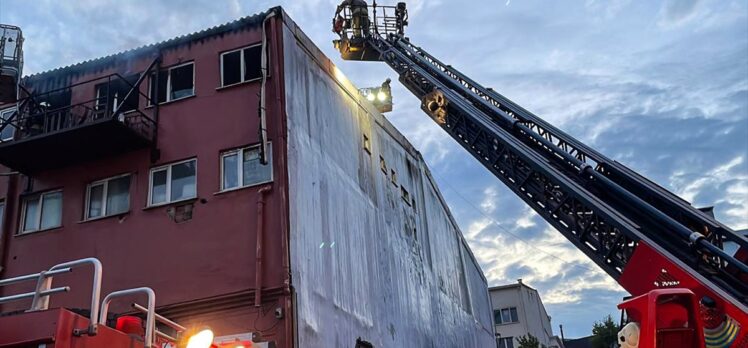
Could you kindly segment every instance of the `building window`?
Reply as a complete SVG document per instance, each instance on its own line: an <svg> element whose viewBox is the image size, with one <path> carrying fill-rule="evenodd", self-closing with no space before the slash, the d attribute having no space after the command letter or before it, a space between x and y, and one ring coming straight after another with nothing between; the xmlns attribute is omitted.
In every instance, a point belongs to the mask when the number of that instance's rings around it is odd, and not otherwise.
<svg viewBox="0 0 748 348"><path fill-rule="evenodd" d="M96 119L106 116L110 116L118 107L120 112L126 112L138 109L139 93L137 90L133 90L131 94L128 94L138 79L139 75L131 75L127 77L116 79L95 85L95 103L94 107ZM124 100L125 96L129 99Z"/></svg>
<svg viewBox="0 0 748 348"><path fill-rule="evenodd" d="M9 123L0 133L0 141L6 141L13 140L15 132L15 127ZM15 106L0 111L0 125L4 124L13 114L16 110Z"/></svg>
<svg viewBox="0 0 748 348"><path fill-rule="evenodd" d="M267 165L260 164L260 145L225 152L221 154L221 168L222 178L221 189L222 191L245 187L252 186L272 181L272 155L271 146L267 146Z"/></svg>
<svg viewBox="0 0 748 348"><path fill-rule="evenodd" d="M386 175L387 175L387 167L385 159L381 156L380 157L380 168L382 172Z"/></svg>
<svg viewBox="0 0 748 348"><path fill-rule="evenodd" d="M261 64L262 45L255 45L227 52L221 53L221 86L227 86L258 79L262 77Z"/></svg>
<svg viewBox="0 0 748 348"><path fill-rule="evenodd" d="M503 338L499 338L497 339L498 345L499 348L514 348L513 339L513 337L507 337Z"/></svg>
<svg viewBox="0 0 748 348"><path fill-rule="evenodd" d="M156 80L155 75L151 75L149 89L149 93L151 101L156 100L160 103L172 101L195 95L194 82L194 62L184 63L158 72L158 88L156 88ZM156 96L156 89L158 93Z"/></svg>
<svg viewBox="0 0 748 348"><path fill-rule="evenodd" d="M371 144L369 139L367 135L365 134L363 134L363 147L365 151L369 154L371 154Z"/></svg>
<svg viewBox="0 0 748 348"><path fill-rule="evenodd" d="M403 187L401 185L401 197L405 202L406 204L411 205L409 192Z"/></svg>
<svg viewBox="0 0 748 348"><path fill-rule="evenodd" d="M22 203L22 217L21 234L54 228L61 226L62 210L62 191L52 191L25 197Z"/></svg>
<svg viewBox="0 0 748 348"><path fill-rule="evenodd" d="M398 185L397 175L394 169L391 169L391 181L393 185L397 187Z"/></svg>
<svg viewBox="0 0 748 348"><path fill-rule="evenodd" d="M503 308L499 310L494 310L494 319L496 325L512 323L518 323L518 318L517 311L516 307L509 307L507 308Z"/></svg>
<svg viewBox="0 0 748 348"><path fill-rule="evenodd" d="M129 201L130 175L127 174L91 183L87 187L86 195L85 218L86 220L121 214L129 211Z"/></svg>
<svg viewBox="0 0 748 348"><path fill-rule="evenodd" d="M196 184L196 159L191 159L151 169L149 183L149 206L160 205L190 199L197 197Z"/></svg>

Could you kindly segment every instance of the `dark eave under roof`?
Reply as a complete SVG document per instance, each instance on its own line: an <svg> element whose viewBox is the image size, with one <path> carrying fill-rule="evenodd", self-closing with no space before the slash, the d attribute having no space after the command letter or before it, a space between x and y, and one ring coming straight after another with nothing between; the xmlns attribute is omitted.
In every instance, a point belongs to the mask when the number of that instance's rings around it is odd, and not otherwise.
<svg viewBox="0 0 748 348"><path fill-rule="evenodd" d="M255 27L260 26L264 18L269 14L273 12L282 17L283 11L280 6L276 6L267 10L267 11L243 17L233 21L196 32L180 36L153 44L146 45L114 54L81 62L63 67L61 67L30 75L24 77L25 82L31 82L45 79L52 76L56 76L78 74L105 68L116 64L123 59L134 59L146 57L162 50L174 48L203 39L235 31L249 27Z"/></svg>

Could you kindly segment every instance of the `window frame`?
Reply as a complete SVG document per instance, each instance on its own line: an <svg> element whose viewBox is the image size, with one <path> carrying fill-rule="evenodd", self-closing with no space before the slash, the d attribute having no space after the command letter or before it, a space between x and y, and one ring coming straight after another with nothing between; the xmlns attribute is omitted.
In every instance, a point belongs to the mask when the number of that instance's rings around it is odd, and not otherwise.
<svg viewBox="0 0 748 348"><path fill-rule="evenodd" d="M219 88L228 87L261 80L262 76L248 80L245 80L246 72L245 56L244 52L246 49L253 48L258 46L262 46L262 43L256 43L250 45L244 46L227 51L222 52L219 54L220 70L220 84ZM228 85L224 83L224 55L233 53L238 51L240 54L240 81Z"/></svg>
<svg viewBox="0 0 748 348"><path fill-rule="evenodd" d="M146 208L163 206L172 204L196 199L199 196L197 187L198 181L198 168L197 157L194 157L161 165L150 169L149 172L147 203ZM172 167L181 164L190 162L195 161L195 193L193 197L187 197L171 201L172 171ZM167 169L166 184L166 193L165 191L166 201L157 203L152 203L153 195L153 173Z"/></svg>
<svg viewBox="0 0 748 348"><path fill-rule="evenodd" d="M494 325L496 326L500 325L515 324L520 322L519 319L519 314L516 306L512 306L508 307L503 307L499 309L495 309L493 310L494 320ZM504 321L503 317L503 313L505 310L509 312L509 321ZM512 310L513 308L516 315L517 320L513 322L512 315ZM501 319L501 322L496 322L496 314L498 311L498 318Z"/></svg>
<svg viewBox="0 0 748 348"><path fill-rule="evenodd" d="M17 110L17 106L13 106L9 107L0 109L0 120L5 121L6 119L6 114L8 116ZM0 142L12 141L15 137L15 133L16 131L15 126L9 124L5 127L7 128L11 127L12 133L11 131L12 134L10 138L2 138L0 134Z"/></svg>
<svg viewBox="0 0 748 348"><path fill-rule="evenodd" d="M63 226L62 220L64 208L64 197L62 189L56 189L52 190L39 192L27 195L21 198L21 208L20 221L17 235L25 235L59 228ZM61 197L60 210L60 221L59 225L43 228L41 226L42 214L43 212L44 196L60 193ZM38 203L37 213L35 217L37 228L32 230L25 230L27 205L32 198L35 198Z"/></svg>
<svg viewBox="0 0 748 348"><path fill-rule="evenodd" d="M91 221L114 216L117 216L129 213L131 209L131 197L132 175L131 173L124 173L95 181L88 184L86 186L85 200L83 221ZM109 214L107 209L108 189L109 182L116 179L124 178L125 176L130 178L128 189L127 210L113 214ZM102 195L102 208L103 214L96 217L89 217L90 209L90 197L92 188L100 185L104 185Z"/></svg>
<svg viewBox="0 0 748 348"><path fill-rule="evenodd" d="M156 104L160 105L177 101L196 96L196 66L194 60L192 60L187 62L181 63L164 68L150 75L148 86L148 106L152 106ZM175 99L171 99L172 84L171 83L172 70L188 65L192 65L192 94ZM153 96L153 87L154 75L163 71L167 71L166 93L166 97L165 101L161 102L158 101L158 95Z"/></svg>
<svg viewBox="0 0 748 348"><path fill-rule="evenodd" d="M500 337L498 338L497 347L504 348L514 348L514 340L513 342L514 337L512 336L508 336L510 337ZM508 341L509 345L506 345Z"/></svg>
<svg viewBox="0 0 748 348"><path fill-rule="evenodd" d="M272 148L272 143L268 142L267 148L270 152L271 161L267 164L270 168L270 176L268 180L247 185L244 185L243 157L245 151L261 148L262 144L255 144L248 146L233 149L220 152L219 156L220 168L219 193L232 191L271 183L274 181L273 159ZM238 186L229 188L224 188L224 175L225 171L224 164L224 158L233 155L237 155L237 174Z"/></svg>

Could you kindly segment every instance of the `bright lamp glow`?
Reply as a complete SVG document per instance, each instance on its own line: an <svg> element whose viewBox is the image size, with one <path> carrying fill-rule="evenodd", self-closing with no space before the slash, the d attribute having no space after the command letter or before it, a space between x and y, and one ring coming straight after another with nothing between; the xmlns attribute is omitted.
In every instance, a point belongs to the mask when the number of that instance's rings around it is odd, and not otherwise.
<svg viewBox="0 0 748 348"><path fill-rule="evenodd" d="M371 93L368 93L366 97L367 97L367 100L372 101L376 100L375 99L375 97L374 93L370 92Z"/></svg>
<svg viewBox="0 0 748 348"><path fill-rule="evenodd" d="M384 92L380 91L379 91L377 95L377 99L378 98L380 102L382 102L386 101L387 97L387 96Z"/></svg>
<svg viewBox="0 0 748 348"><path fill-rule="evenodd" d="M208 348L212 345L214 337L214 333L209 329L205 329L198 332L190 337L187 342L186 348Z"/></svg>

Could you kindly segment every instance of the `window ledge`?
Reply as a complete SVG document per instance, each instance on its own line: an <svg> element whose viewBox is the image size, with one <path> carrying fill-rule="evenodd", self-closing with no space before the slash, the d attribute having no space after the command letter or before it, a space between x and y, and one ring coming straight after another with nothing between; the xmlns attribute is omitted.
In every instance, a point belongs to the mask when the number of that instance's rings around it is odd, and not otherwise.
<svg viewBox="0 0 748 348"><path fill-rule="evenodd" d="M193 98L197 96L196 93L191 94L193 95L183 97L176 99L171 100L164 102L159 103L158 106L162 106L167 105L181 101L188 99ZM146 109L150 109L154 107L156 105L149 105L144 108Z"/></svg>
<svg viewBox="0 0 748 348"><path fill-rule="evenodd" d="M130 214L130 210L129 209L128 211L121 213L109 215L98 217L86 219L76 222L79 224L89 223L107 219L116 218L122 218L125 216Z"/></svg>
<svg viewBox="0 0 748 348"><path fill-rule="evenodd" d="M187 198L176 201L169 202L146 206L146 207L142 208L143 211L151 210L159 208L167 207L177 205L188 203L192 203L198 201L200 197L194 197L190 198Z"/></svg>
<svg viewBox="0 0 748 348"><path fill-rule="evenodd" d="M49 228L32 231L18 233L14 234L14 237L22 237L30 235L34 235L45 232L50 232L55 230L59 230L63 228L63 224L59 226L51 227Z"/></svg>
<svg viewBox="0 0 748 348"><path fill-rule="evenodd" d="M231 84L230 85L220 86L215 88L216 91L220 91L249 84L259 81L263 78L257 78L249 80Z"/></svg>
<svg viewBox="0 0 748 348"><path fill-rule="evenodd" d="M254 188L267 184L272 184L273 180L268 180L270 181L266 181L258 183L245 186L241 186L239 187L222 190L214 193L212 194L215 196L226 194L238 191Z"/></svg>
<svg viewBox="0 0 748 348"><path fill-rule="evenodd" d="M498 324L493 325L495 326L505 326L515 324L519 324L519 320L518 322L510 322Z"/></svg>

